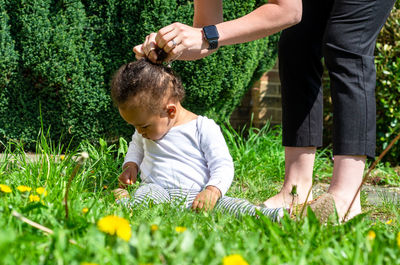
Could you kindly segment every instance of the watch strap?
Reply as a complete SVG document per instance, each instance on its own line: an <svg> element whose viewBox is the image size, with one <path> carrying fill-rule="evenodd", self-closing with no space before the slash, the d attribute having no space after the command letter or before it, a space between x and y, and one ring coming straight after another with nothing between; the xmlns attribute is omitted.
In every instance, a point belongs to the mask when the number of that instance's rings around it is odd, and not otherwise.
<svg viewBox="0 0 400 265"><path fill-rule="evenodd" d="M215 25L210 25L203 27L204 38L206 39L209 44L208 50L212 50L218 48L218 44L219 34L217 29Z"/></svg>
<svg viewBox="0 0 400 265"><path fill-rule="evenodd" d="M208 50L210 50L217 49L218 47L218 39L212 39L208 40L209 45Z"/></svg>

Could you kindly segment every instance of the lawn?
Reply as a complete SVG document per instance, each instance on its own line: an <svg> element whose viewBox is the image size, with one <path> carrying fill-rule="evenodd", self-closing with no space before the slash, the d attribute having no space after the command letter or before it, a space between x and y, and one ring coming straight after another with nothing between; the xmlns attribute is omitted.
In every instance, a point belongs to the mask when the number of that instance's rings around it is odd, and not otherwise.
<svg viewBox="0 0 400 265"><path fill-rule="evenodd" d="M27 161L22 144L9 143L0 163L0 264L185 264L382 264L400 264L399 204L389 201L377 206L367 205L363 199L365 213L340 226L334 220L322 226L312 214L300 220L294 220L287 216L278 224L263 217L258 218L246 216L238 218L217 212L199 213L179 210L168 205L152 205L148 209L138 206L130 210L115 203L111 190L118 186L117 180L127 144L122 138L118 143L111 145L102 140L95 146L84 141L76 151L48 142L46 135L39 135L35 161ZM234 183L227 195L246 198L255 203L259 203L279 190L284 174L284 157L279 129L270 130L267 126L259 131L251 130L245 137L228 127L222 128L234 160L236 174ZM327 182L332 169L331 153L327 150L322 150L317 155L314 178L316 182ZM400 186L399 177L395 170L384 164L378 165L380 183ZM76 166L75 158L84 151L89 153L89 158L79 169L68 188L68 182ZM43 231L16 217L19 214L51 230ZM64 198L68 189L68 217L66 217ZM26 191L20 186L30 187L31 191Z"/></svg>

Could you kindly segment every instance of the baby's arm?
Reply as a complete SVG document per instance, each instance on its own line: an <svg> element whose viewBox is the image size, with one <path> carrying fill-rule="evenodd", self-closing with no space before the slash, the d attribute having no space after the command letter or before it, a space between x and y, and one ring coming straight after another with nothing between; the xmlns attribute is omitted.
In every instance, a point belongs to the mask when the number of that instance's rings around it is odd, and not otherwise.
<svg viewBox="0 0 400 265"><path fill-rule="evenodd" d="M213 208L218 199L226 193L232 183L234 172L233 162L224 138L218 125L212 120L205 118L204 117L202 123L199 127L200 133L200 145L210 171L210 178L204 190L198 194L192 206L192 209L203 209L208 210Z"/></svg>
<svg viewBox="0 0 400 265"><path fill-rule="evenodd" d="M221 196L221 192L220 191L217 187L213 186L209 185L211 186L208 186L202 191L198 194L193 202L192 207L193 210L200 210L202 209L206 211L211 210L213 209L216 203Z"/></svg>
<svg viewBox="0 0 400 265"><path fill-rule="evenodd" d="M132 137L132 141L129 144L128 150L124 160L123 167L123 172L119 175L119 180L122 186L127 185L133 184L136 182L139 169L139 166L142 162L144 153L143 148L143 142L141 137L136 131Z"/></svg>
<svg viewBox="0 0 400 265"><path fill-rule="evenodd" d="M132 162L128 162L123 165L123 171L119 176L119 180L122 188L123 187L126 185L130 185L135 183L137 179L138 167L138 166L136 163Z"/></svg>

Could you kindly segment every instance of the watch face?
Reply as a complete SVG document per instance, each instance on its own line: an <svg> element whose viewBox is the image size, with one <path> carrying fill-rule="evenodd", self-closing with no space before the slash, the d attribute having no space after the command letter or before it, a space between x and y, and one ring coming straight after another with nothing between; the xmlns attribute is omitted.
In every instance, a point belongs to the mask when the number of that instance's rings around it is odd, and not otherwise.
<svg viewBox="0 0 400 265"><path fill-rule="evenodd" d="M215 25L210 25L212 26L207 26L203 28L204 32L205 35L208 40L213 39L218 39L219 37L219 35Z"/></svg>

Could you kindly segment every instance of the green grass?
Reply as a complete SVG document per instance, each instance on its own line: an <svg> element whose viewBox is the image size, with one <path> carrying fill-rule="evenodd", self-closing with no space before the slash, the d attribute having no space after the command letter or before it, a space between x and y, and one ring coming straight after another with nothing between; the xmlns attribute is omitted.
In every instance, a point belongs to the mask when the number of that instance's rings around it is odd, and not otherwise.
<svg viewBox="0 0 400 265"><path fill-rule="evenodd" d="M396 237L400 231L399 205L387 200L379 207L365 206L366 213L343 225L338 225L333 222L322 226L312 215L298 222L286 216L279 225L264 218L243 217L239 219L216 212L206 213L197 213L175 209L169 205L154 205L149 208L138 207L128 210L115 203L111 190L117 187L117 179L127 144L122 138L118 144L108 145L101 139L97 148L84 142L77 151L50 143L41 135L38 141L36 153L40 155L36 161L28 163L21 144L8 143L5 154L0 160L0 184L10 185L12 193L0 192L0 264L80 264L87 262L102 264L221 264L224 257L233 254L239 254L250 264L400 264L400 247ZM236 178L228 195L246 198L257 203L274 194L279 190L284 174L284 156L281 140L280 130L273 130L266 127L260 130L250 130L246 137L227 126L223 130L235 163ZM129 242L103 233L97 227L97 222L106 215L116 215L126 218L131 225L132 235ZM75 165L74 158L80 151L87 151L90 156L72 182L69 192L69 218L65 218L64 196L67 183ZM315 177L316 181L326 181L332 169L331 155L328 150L322 150L317 155ZM48 194L41 197L42 202L29 202L29 194L20 192L15 188L19 185L25 185L33 188L32 195L37 187L45 187ZM399 177L393 170L383 164L378 166L385 184L399 185ZM49 235L23 222L11 214L15 210L27 218L53 230L53 234ZM186 231L180 234L174 229L179 226L186 227ZM369 231L375 231L375 239L368 239ZM65 151L65 159L60 160L61 149ZM150 230L154 223L159 228L155 231ZM81 212L84 207L90 210L86 213ZM73 239L77 244L68 242ZM385 224L391 218L391 224Z"/></svg>

